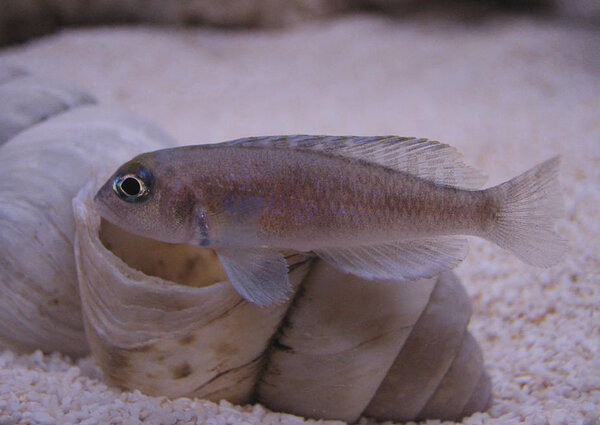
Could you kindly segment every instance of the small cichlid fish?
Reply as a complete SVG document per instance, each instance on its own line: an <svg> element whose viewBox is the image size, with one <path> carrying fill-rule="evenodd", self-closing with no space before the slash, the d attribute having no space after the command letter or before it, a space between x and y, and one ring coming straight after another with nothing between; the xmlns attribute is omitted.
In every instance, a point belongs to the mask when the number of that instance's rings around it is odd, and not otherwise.
<svg viewBox="0 0 600 425"><path fill-rule="evenodd" d="M457 235L473 235L487 239L512 252L523 261L536 266L549 266L558 261L565 249L565 242L553 231L554 221L561 216L562 204L557 178L559 158L555 157L500 185L483 190L476 190L483 182L482 176L461 162L455 150L447 145L425 139L386 137L275 136L242 139L224 143L173 148L140 155L121 166L99 191L95 199L100 216L131 232L167 242L197 244L215 250L233 286L247 300L260 305L283 302L290 293L286 262L279 249L310 251L343 271L370 279L399 281L432 276L455 266L467 255L467 241Z"/></svg>

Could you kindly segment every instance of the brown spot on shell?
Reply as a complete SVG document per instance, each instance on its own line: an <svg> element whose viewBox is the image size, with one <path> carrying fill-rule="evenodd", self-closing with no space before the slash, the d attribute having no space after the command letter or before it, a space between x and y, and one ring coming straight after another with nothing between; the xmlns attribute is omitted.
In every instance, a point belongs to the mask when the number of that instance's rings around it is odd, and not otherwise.
<svg viewBox="0 0 600 425"><path fill-rule="evenodd" d="M173 368L173 379L182 379L187 377L193 373L192 369L189 363L185 362L180 364Z"/></svg>
<svg viewBox="0 0 600 425"><path fill-rule="evenodd" d="M185 346L189 345L194 342L196 338L195 335L191 334L190 334L183 337L179 340L179 344L183 346Z"/></svg>
<svg viewBox="0 0 600 425"><path fill-rule="evenodd" d="M240 347L234 344L230 344L230 343L224 341L218 345L217 350L218 355L222 356L223 357L233 356L238 354L240 350Z"/></svg>
<svg viewBox="0 0 600 425"><path fill-rule="evenodd" d="M107 347L105 351L106 351L106 365L108 369L112 371L129 367L129 359L125 354L125 350L113 347Z"/></svg>
<svg viewBox="0 0 600 425"><path fill-rule="evenodd" d="M186 259L184 263L180 273L179 272L177 276L180 281L189 281L191 276L192 276L197 264L201 261L199 257L194 255L194 257L190 257Z"/></svg>
<svg viewBox="0 0 600 425"><path fill-rule="evenodd" d="M153 344L148 344L130 348L123 348L106 345L102 347L102 351L98 353L99 358L105 361L100 360L101 364L103 370L110 380L117 384L126 386L132 370L131 365L136 362L131 357L136 353L145 353L154 350L155 348Z"/></svg>

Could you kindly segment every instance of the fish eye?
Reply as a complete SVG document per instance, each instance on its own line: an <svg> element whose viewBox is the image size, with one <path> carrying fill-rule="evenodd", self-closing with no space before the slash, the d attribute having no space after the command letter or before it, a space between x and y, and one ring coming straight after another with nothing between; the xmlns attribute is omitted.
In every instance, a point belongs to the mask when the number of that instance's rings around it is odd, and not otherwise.
<svg viewBox="0 0 600 425"><path fill-rule="evenodd" d="M126 194L130 196L137 196L143 191L142 187L143 183L135 177L131 176L126 178L120 182L120 187L122 191Z"/></svg>
<svg viewBox="0 0 600 425"><path fill-rule="evenodd" d="M137 202L142 200L150 193L150 185L151 179L148 171L144 170L145 172L139 175L133 174L127 174L116 176L113 182L113 189L120 198L128 202Z"/></svg>

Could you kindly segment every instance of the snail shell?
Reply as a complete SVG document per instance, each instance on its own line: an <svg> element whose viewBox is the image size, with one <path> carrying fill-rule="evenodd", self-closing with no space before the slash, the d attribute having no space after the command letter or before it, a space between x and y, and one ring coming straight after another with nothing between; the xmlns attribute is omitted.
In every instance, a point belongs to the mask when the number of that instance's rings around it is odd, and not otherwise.
<svg viewBox="0 0 600 425"><path fill-rule="evenodd" d="M362 414L382 420L408 421L417 419L434 418L457 420L476 411L485 409L491 399L491 387L480 349L466 328L471 314L469 298L454 273L448 271L437 278L402 283L369 281L343 273L319 260L308 275L272 347L266 369L257 388L258 399L276 410L289 411L306 416L333 418L353 422Z"/></svg>
<svg viewBox="0 0 600 425"><path fill-rule="evenodd" d="M28 75L25 71L14 68L0 67L0 146L21 131L47 118L82 105L95 103L93 97L80 90L65 84L36 76Z"/></svg>
<svg viewBox="0 0 600 425"><path fill-rule="evenodd" d="M123 113L75 103L71 106L48 108L50 119L35 108L15 131L20 132L0 149L0 340L11 348L57 350L78 356L90 349L109 380L125 388L138 389L152 395L201 397L213 400L227 399L237 404L260 401L270 408L310 417L355 421L362 413L382 420L410 420L420 418L456 419L486 407L490 397L490 381L483 369L481 351L466 329L471 305L457 278L450 272L437 278L405 283L367 281L345 274L306 254L286 253L295 296L283 305L262 309L243 300L229 284L214 252L201 247L167 244L130 234L100 219L91 202L99 182L121 163L137 153L171 145L172 141L150 125ZM13 81L24 73L0 70L0 81ZM35 96L36 101L53 103L51 98Z"/></svg>
<svg viewBox="0 0 600 425"><path fill-rule="evenodd" d="M84 333L73 250L75 227L71 203L73 197L95 172L105 175L136 153L169 145L171 141L163 133L146 123L125 113L94 106L81 106L92 98L75 90L49 83L42 83L12 68L0 68L4 83L0 85L0 135L20 132L0 147L0 324L0 345L19 350L61 351L74 356L83 355L89 351ZM24 129L42 119L47 120Z"/></svg>
<svg viewBox="0 0 600 425"><path fill-rule="evenodd" d="M490 382L484 370L481 352L466 328L471 312L468 297L453 272L434 278L400 284L396 282L373 282L342 273L324 262L303 254L291 254L286 257L290 268L290 280L297 291L293 300L283 305L260 308L243 300L231 287L212 249L181 244L169 244L133 235L100 219L92 205L93 190L91 186L83 189L74 201L77 235L75 247L86 330L93 354L110 380L126 388L135 388L152 395L200 397L216 401L224 398L238 404L259 401L272 409L310 417L354 421L364 414L383 420L410 420L427 417L456 419L486 407L490 399Z"/></svg>

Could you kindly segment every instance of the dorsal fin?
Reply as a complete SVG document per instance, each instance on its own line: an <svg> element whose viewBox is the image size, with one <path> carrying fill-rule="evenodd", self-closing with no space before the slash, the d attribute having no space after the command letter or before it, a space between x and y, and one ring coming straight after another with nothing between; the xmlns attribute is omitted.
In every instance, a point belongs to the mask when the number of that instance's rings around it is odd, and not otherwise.
<svg viewBox="0 0 600 425"><path fill-rule="evenodd" d="M378 164L394 170L401 171L439 184L472 189L480 188L486 178L478 171L466 165L461 161L459 153L455 149L448 145L425 139L391 136L378 137L293 135L287 136L254 137L235 140L227 143L245 146L259 146L275 148L318 151L327 154L358 159Z"/></svg>

